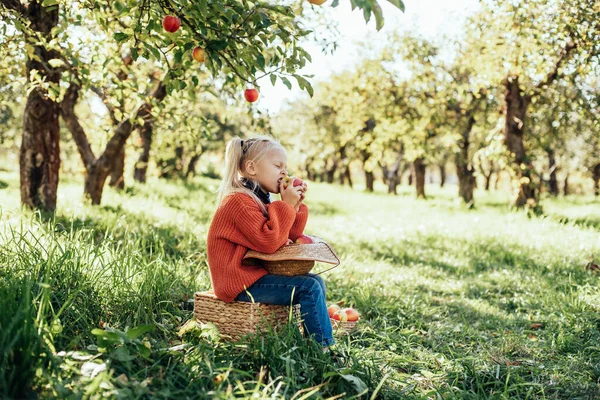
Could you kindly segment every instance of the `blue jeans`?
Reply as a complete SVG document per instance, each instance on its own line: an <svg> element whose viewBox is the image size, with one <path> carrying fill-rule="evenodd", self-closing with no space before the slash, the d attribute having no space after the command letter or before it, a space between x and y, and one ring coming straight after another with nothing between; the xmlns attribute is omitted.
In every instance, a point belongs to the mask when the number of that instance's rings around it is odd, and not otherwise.
<svg viewBox="0 0 600 400"><path fill-rule="evenodd" d="M310 273L305 275L289 276L272 275L268 274L262 277L244 291L237 295L235 301L251 302L253 298L255 302L260 303L280 305L300 304L302 317L307 333L314 336L317 341L324 346L329 346L335 343L333 336L331 322L328 314L326 302L326 285L320 276Z"/></svg>

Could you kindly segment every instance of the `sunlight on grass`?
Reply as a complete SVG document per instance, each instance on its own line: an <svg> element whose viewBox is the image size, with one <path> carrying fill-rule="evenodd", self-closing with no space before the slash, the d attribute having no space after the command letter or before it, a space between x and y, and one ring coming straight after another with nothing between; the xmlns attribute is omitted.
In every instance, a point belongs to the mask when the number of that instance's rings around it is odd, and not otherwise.
<svg viewBox="0 0 600 400"><path fill-rule="evenodd" d="M5 330L4 339L14 336L35 346L18 350L50 362L39 376L24 369L22 376L44 397L77 397L85 394L159 397L196 396L286 398L312 387L315 399L344 394L344 398L358 397L361 392L371 395L379 384L378 398L467 397L544 397L553 398L592 397L599 393L600 355L598 276L583 267L600 256L600 233L594 222L597 200L590 198L546 199L546 216L529 218L525 213L510 211L504 194L477 192L477 208L469 210L455 200L455 188L428 188L429 200L415 200L411 188L401 187L399 196L386 195L384 186L370 194L335 185L310 183L307 201L310 211L306 232L327 239L341 256L342 264L324 275L328 290L327 301L358 308L362 316L358 329L349 336L338 338L337 348L345 356L341 365L330 362L313 342L308 342L292 330L240 344L221 343L206 330L180 338L176 332L192 316L186 301L197 291L211 287L206 258L206 234L213 211L217 181L200 177L187 184L154 180L119 192L107 188L101 207L92 207L82 202L81 181L66 178L59 190L59 210L51 217L19 209L18 179L15 175L0 171L0 180L6 182L0 214L0 274L6 278L2 293L32 293L32 299L10 304L14 314L27 318L33 310L43 310L36 318L40 331ZM147 326L153 328L136 338L126 336L129 329ZM14 382L14 378L4 374L0 383ZM318 265L315 271L325 270L328 265ZM182 350L167 350L183 344Z"/></svg>

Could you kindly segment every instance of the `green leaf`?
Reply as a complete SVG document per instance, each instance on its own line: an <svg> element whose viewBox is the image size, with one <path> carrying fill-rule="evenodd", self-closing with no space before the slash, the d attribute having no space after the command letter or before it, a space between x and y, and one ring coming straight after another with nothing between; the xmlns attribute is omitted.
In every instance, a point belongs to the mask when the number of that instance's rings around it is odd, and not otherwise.
<svg viewBox="0 0 600 400"><path fill-rule="evenodd" d="M58 0L44 0L42 3L42 7L48 7L53 6L58 4Z"/></svg>
<svg viewBox="0 0 600 400"><path fill-rule="evenodd" d="M228 42L224 40L208 40L207 43L206 47L209 49L217 51L225 49L228 45Z"/></svg>
<svg viewBox="0 0 600 400"><path fill-rule="evenodd" d="M115 32L113 35L113 37L118 43L127 40L129 37L129 35L125 33L121 32Z"/></svg>
<svg viewBox="0 0 600 400"><path fill-rule="evenodd" d="M123 362L130 361L136 358L135 357L135 356L130 354L129 350L125 347L118 347L118 348L114 350L109 353L109 356L114 359Z"/></svg>
<svg viewBox="0 0 600 400"><path fill-rule="evenodd" d="M280 78L284 84L290 91L292 87L290 80L285 77L281 76Z"/></svg>
<svg viewBox="0 0 600 400"><path fill-rule="evenodd" d="M154 331L155 327L152 325L146 324L148 325L141 325L131 329L127 331L126 335L128 339L132 340L137 338L142 335L149 332Z"/></svg>
<svg viewBox="0 0 600 400"><path fill-rule="evenodd" d="M275 74L271 74L270 76L270 80L273 86L275 86L276 81L277 77Z"/></svg>
<svg viewBox="0 0 600 400"><path fill-rule="evenodd" d="M387 0L388 2L392 4L398 8L403 12L405 12L405 7L404 3L400 0Z"/></svg>
<svg viewBox="0 0 600 400"><path fill-rule="evenodd" d="M263 71L265 67L265 59L261 52L260 54L259 52L257 59L257 62L259 66Z"/></svg>
<svg viewBox="0 0 600 400"><path fill-rule="evenodd" d="M376 1L373 5L373 14L375 15L376 23L376 30L378 31L383 27L384 23L384 19L381 7L379 5Z"/></svg>
<svg viewBox="0 0 600 400"><path fill-rule="evenodd" d="M298 82L299 87L302 89L306 89L310 96L313 97L314 93L314 91L309 81L308 81L304 78L303 77L298 75L294 75L294 76Z"/></svg>
<svg viewBox="0 0 600 400"><path fill-rule="evenodd" d="M137 60L139 56L139 52L138 52L137 48L132 48L131 51L132 57L134 61L138 61Z"/></svg>
<svg viewBox="0 0 600 400"><path fill-rule="evenodd" d="M52 59L47 62L54 68L57 68L61 66L65 65L64 61L60 59Z"/></svg>
<svg viewBox="0 0 600 400"><path fill-rule="evenodd" d="M341 374L341 377L353 384L358 393L362 393L364 391L368 389L366 384L359 378L353 375L347 374Z"/></svg>

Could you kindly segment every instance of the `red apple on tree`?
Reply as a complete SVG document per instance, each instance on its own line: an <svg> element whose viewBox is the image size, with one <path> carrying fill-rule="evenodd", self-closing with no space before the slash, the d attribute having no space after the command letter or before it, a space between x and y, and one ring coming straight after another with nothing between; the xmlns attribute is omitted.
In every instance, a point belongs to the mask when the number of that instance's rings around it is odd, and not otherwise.
<svg viewBox="0 0 600 400"><path fill-rule="evenodd" d="M251 103L255 102L258 100L259 94L258 90L255 88L247 88L244 92L244 96L247 101Z"/></svg>
<svg viewBox="0 0 600 400"><path fill-rule="evenodd" d="M205 53L204 49L200 47L195 47L192 53L194 59L199 62L204 62L205 60Z"/></svg>
<svg viewBox="0 0 600 400"><path fill-rule="evenodd" d="M168 32L173 33L177 31L180 28L181 24L180 19L175 16L169 15L164 17L162 24L164 29Z"/></svg>
<svg viewBox="0 0 600 400"><path fill-rule="evenodd" d="M308 2L315 5L319 5L319 6L323 4L327 0L308 0Z"/></svg>

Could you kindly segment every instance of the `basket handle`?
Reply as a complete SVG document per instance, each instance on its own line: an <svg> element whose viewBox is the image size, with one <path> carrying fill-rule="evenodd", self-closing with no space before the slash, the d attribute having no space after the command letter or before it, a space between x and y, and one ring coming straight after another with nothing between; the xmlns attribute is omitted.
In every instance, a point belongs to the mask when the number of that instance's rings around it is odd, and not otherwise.
<svg viewBox="0 0 600 400"><path fill-rule="evenodd" d="M341 262L335 251L332 248L327 242L323 242L330 250L334 256L337 260L337 264L336 264L332 267L329 268L325 270L315 274L315 275L319 275L330 270L335 268L340 265Z"/></svg>

